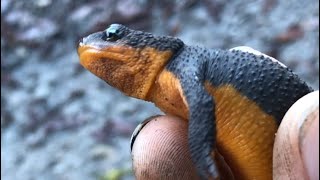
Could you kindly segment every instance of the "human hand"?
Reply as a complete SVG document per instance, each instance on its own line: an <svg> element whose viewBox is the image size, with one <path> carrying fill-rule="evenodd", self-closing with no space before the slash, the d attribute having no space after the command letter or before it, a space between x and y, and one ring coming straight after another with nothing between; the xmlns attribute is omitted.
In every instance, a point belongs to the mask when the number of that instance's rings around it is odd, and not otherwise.
<svg viewBox="0 0 320 180"><path fill-rule="evenodd" d="M273 159L273 173L274 179L308 179L315 180L319 179L319 91L315 91L299 99L288 111L283 119L277 132L274 146Z"/></svg>
<svg viewBox="0 0 320 180"><path fill-rule="evenodd" d="M132 148L133 169L136 178L140 180L151 179L197 179L196 169L193 165L188 148L187 133L188 126L186 121L176 117L170 116L160 116L149 119L133 141ZM274 147L273 174L273 179L319 179L319 99L319 91L315 91L303 97L299 100L289 109L282 122L278 130ZM221 173L221 179L233 179L232 173L224 161L222 157L218 157L219 169Z"/></svg>

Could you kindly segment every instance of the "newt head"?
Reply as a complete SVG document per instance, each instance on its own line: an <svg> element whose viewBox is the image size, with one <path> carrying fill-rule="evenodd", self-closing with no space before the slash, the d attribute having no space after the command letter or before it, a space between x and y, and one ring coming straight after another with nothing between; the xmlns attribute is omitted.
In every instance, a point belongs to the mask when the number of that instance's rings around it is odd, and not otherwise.
<svg viewBox="0 0 320 180"><path fill-rule="evenodd" d="M156 77L161 71L174 54L178 52L184 45L182 41L177 38L166 36L156 36L150 33L140 31L136 31L119 24L111 24L106 30L94 33L82 39L79 44L78 51L80 59L80 64L97 76L112 86L117 88L127 95L142 99L146 98L149 90L154 83Z"/></svg>

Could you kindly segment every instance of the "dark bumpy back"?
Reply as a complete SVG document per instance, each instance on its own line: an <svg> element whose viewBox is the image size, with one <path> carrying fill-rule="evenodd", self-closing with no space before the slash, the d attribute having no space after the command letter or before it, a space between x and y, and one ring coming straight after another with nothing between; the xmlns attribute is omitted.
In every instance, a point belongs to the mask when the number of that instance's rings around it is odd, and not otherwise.
<svg viewBox="0 0 320 180"><path fill-rule="evenodd" d="M231 85L238 91L256 103L267 113L275 117L279 124L287 111L298 99L312 91L310 87L288 68L284 67L268 58L263 56L259 56L249 53L235 50L231 51L227 50L212 50L200 47L185 46L183 51L176 57L169 62L166 68L175 74L180 79L181 79L188 74L188 69L191 68L197 69L195 75L203 81L209 81L212 85L216 87L224 85Z"/></svg>
<svg viewBox="0 0 320 180"><path fill-rule="evenodd" d="M146 32L133 30L128 28L127 27L120 24L113 24L109 27L114 27L118 29L122 37L119 41L121 43L126 44L132 47L138 48L151 47L161 51L171 50L174 53L184 46L184 43L179 39L174 37L166 36L157 36Z"/></svg>
<svg viewBox="0 0 320 180"><path fill-rule="evenodd" d="M262 56L257 56L253 54L235 50L232 51L219 51L214 59L214 60L208 62L208 72L206 73L211 82L215 86L219 86L225 84L230 84L247 97L255 102L266 112L276 117L279 124L287 111L298 99L312 91L310 87L289 69L280 65L269 58Z"/></svg>

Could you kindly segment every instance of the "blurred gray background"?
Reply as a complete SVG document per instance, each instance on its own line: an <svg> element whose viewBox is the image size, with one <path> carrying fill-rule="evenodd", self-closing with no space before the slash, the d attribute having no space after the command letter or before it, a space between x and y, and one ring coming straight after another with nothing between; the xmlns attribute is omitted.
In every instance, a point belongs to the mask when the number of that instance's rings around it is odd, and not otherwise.
<svg viewBox="0 0 320 180"><path fill-rule="evenodd" d="M135 29L149 31L161 35L170 35L180 37L186 44L227 49L242 45L250 46L276 58L291 68L313 87L319 90L319 0L244 0L240 1L222 0L165 0L161 1L133 0L93 0L89 1L79 0L32 0L28 1L8 0L1 0L1 170L1 177L8 180L60 179L64 180L83 179L132 179L129 139L136 125L149 116L161 113L153 104L126 97L87 71L79 65L76 49L79 38L96 31L105 29L110 23L121 23Z"/></svg>

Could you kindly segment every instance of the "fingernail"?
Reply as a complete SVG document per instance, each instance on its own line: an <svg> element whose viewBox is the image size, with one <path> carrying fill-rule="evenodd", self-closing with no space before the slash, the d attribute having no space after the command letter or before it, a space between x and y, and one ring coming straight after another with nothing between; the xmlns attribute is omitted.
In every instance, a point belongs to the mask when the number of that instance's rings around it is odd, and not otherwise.
<svg viewBox="0 0 320 180"><path fill-rule="evenodd" d="M302 122L299 131L299 148L302 160L306 171L310 179L319 179L319 91L317 91L306 95L310 97L304 98L306 107L304 108L306 109L302 116L301 120Z"/></svg>
<svg viewBox="0 0 320 180"><path fill-rule="evenodd" d="M319 109L316 109L308 115L302 126L300 130L299 139L300 145L300 151L304 166L308 175L310 179L319 179Z"/></svg>
<svg viewBox="0 0 320 180"><path fill-rule="evenodd" d="M157 118L158 117L162 115L154 115L156 116L152 116L143 121L139 124L138 125L133 132L133 133L130 140L130 152L132 152L133 145L136 138L144 126L153 119Z"/></svg>

